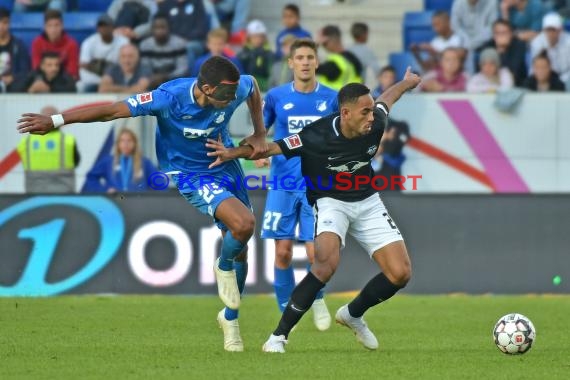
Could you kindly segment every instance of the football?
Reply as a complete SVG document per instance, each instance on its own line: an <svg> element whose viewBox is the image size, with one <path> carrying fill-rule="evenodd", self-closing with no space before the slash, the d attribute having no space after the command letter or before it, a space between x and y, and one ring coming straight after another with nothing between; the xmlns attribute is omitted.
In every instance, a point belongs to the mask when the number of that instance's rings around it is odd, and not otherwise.
<svg viewBox="0 0 570 380"><path fill-rule="evenodd" d="M534 326L530 319L521 314L515 313L511 313L500 318L493 329L493 338L496 345L502 353L513 355L523 354L529 351L533 344L536 338L536 331Z"/></svg>

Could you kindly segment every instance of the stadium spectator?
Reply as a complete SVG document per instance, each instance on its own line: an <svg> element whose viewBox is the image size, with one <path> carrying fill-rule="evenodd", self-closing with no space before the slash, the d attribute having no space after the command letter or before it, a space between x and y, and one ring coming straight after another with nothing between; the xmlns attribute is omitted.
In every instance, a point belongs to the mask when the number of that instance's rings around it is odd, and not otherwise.
<svg viewBox="0 0 570 380"><path fill-rule="evenodd" d="M392 65L387 65L382 68L379 73L377 77L377 86L372 92L373 99L379 97L385 90L391 86L396 83L396 70Z"/></svg>
<svg viewBox="0 0 570 380"><path fill-rule="evenodd" d="M411 44L411 51L424 72L432 70L438 67L442 52L449 47L458 48L464 48L465 42L459 33L455 33L452 29L448 12L441 10L434 12L431 21L432 29L436 36L428 43ZM463 49L457 51L461 53L463 61L466 53Z"/></svg>
<svg viewBox="0 0 570 380"><path fill-rule="evenodd" d="M476 74L467 81L467 92L474 93L483 93L496 92L500 90L506 90L512 88L514 84L513 77L509 69L505 67L501 67L499 55L495 49L491 48L486 48L481 53L479 57L480 72Z"/></svg>
<svg viewBox="0 0 570 380"><path fill-rule="evenodd" d="M500 8L501 14L501 18L510 22L514 30L517 37L521 40L527 42L533 39L539 32L541 28L541 21L546 9L541 2L541 0L501 0Z"/></svg>
<svg viewBox="0 0 570 380"><path fill-rule="evenodd" d="M218 18L221 23L225 25L229 24L230 36L229 40L231 44L242 45L246 42L246 26L248 17L249 17L251 5L251 0L206 0L213 3ZM211 28L218 28L218 26L211 25Z"/></svg>
<svg viewBox="0 0 570 380"><path fill-rule="evenodd" d="M318 42L328 53L326 61L322 62L317 70L319 82L336 90L349 83L362 82L362 64L354 54L344 49L342 42L342 37L340 29L334 25L327 25L321 29Z"/></svg>
<svg viewBox="0 0 570 380"><path fill-rule="evenodd" d="M376 157L381 157L381 162L378 170L374 167L376 160L371 161L375 175L383 176L386 179L380 178L377 182L377 186L385 189L382 191L401 191L400 187L391 185L394 178L401 175L401 169L406 159L403 149L409 140L410 136L410 132L408 123L388 118L388 122L379 148Z"/></svg>
<svg viewBox="0 0 570 380"><path fill-rule="evenodd" d="M227 46L228 38L228 34L226 30L222 28L216 28L218 29L213 29L208 32L207 41L206 45L207 45L208 52L202 56L198 57L191 69L191 76L197 76L201 66L204 62L212 56L222 56L226 58L236 65L240 73L245 73L241 63L232 50Z"/></svg>
<svg viewBox="0 0 570 380"><path fill-rule="evenodd" d="M440 62L440 64L438 68L427 73L423 77L420 89L424 92L464 92L466 89L467 75L463 70L462 54L460 50L456 48L448 48L443 51Z"/></svg>
<svg viewBox="0 0 570 380"><path fill-rule="evenodd" d="M147 37L151 34L151 20L157 9L157 1L153 0L113 0L106 13L114 20L115 28L115 32L125 37L134 42L139 41Z"/></svg>
<svg viewBox="0 0 570 380"><path fill-rule="evenodd" d="M99 93L126 93L131 94L141 92L148 90L152 73L150 68L141 64L139 52L136 46L128 44L121 47L119 53L119 63L108 68L102 78L99 88Z"/></svg>
<svg viewBox="0 0 570 380"><path fill-rule="evenodd" d="M250 159L257 159L267 151L266 132L263 122L261 96L253 77L240 74L236 67L224 57L212 57L202 65L198 78L185 78L165 83L160 90L137 95L110 105L95 106L50 117L36 114L23 114L17 129L21 133L35 133L44 134L67 123L104 121L149 115L155 116L158 122L156 152L162 170L180 172L174 179L182 196L202 213L212 216L218 228L223 231L220 257L216 262L214 271L218 286L218 294L226 307L219 312L217 318L224 335L224 349L228 351L243 351L243 342L240 335L238 319L239 308L247 274L247 244L254 231L255 220L246 190L243 186L235 186L241 182L228 183L228 179L244 178L243 170L238 160L234 160L212 171L209 167L212 160L205 145L208 136L221 138L228 146L232 144L228 129L230 118L237 107L246 101L254 127L254 133L242 142L255 149ZM204 177L211 178L211 183L203 184Z"/></svg>
<svg viewBox="0 0 570 380"><path fill-rule="evenodd" d="M514 34L509 21L498 19L493 25L493 38L483 45L483 48L491 47L496 49L499 54L501 62L501 66L509 69L513 75L516 86L521 87L527 76L528 72L526 59L527 55L527 48L525 43Z"/></svg>
<svg viewBox="0 0 570 380"><path fill-rule="evenodd" d="M103 192L107 193L126 192L137 192L149 190L147 182L147 178L158 170L151 161L142 155L136 134L130 129L125 128L120 130L117 136L112 155L107 156L95 163L93 167L87 174L86 182L83 188L82 192Z"/></svg>
<svg viewBox="0 0 570 380"><path fill-rule="evenodd" d="M156 88L161 84L171 79L182 77L188 73L188 65L186 47L186 42L180 37L170 33L167 15L159 14L155 14L152 25L152 36L147 38L140 43L141 59L142 64L151 68L152 74L150 81L150 88Z"/></svg>
<svg viewBox="0 0 570 380"><path fill-rule="evenodd" d="M524 83L524 87L532 91L542 92L565 91L565 84L560 79L557 73L552 70L549 58L545 50L533 58L533 74L526 79Z"/></svg>
<svg viewBox="0 0 570 380"><path fill-rule="evenodd" d="M208 31L210 30L210 26L203 2L202 0L163 0L159 5L158 12L169 15L170 32L185 39L187 43L188 62L189 68L193 67L196 58L205 52L205 43Z"/></svg>
<svg viewBox="0 0 570 380"><path fill-rule="evenodd" d="M492 24L498 17L497 0L454 0L451 11L451 27L454 32L460 34L464 40L464 46L467 50L467 55L464 62L466 71L470 73L475 72L474 52L492 37Z"/></svg>
<svg viewBox="0 0 570 380"><path fill-rule="evenodd" d="M279 85L293 81L293 73L289 66L288 62L289 58L290 50L292 44L298 38L293 35L285 35L281 40L282 45L280 47L281 59L276 59L271 68L271 71L269 79L268 88L270 89Z"/></svg>
<svg viewBox="0 0 570 380"><path fill-rule="evenodd" d="M344 245L347 232L356 239L378 266L381 272L374 276L351 302L338 309L335 319L340 324L349 328L364 347L371 350L378 349L378 341L363 319L363 315L371 308L391 298L408 283L411 276L411 265L405 244L399 231L372 185L350 186L350 190L340 191L337 173L350 171L354 175L346 177L367 176L369 180L372 172L370 164L371 156L375 154L387 122L388 111L403 93L416 87L421 79L408 69L403 80L384 92L375 102L367 87L359 83L348 84L339 91L338 98L340 112L336 112L313 122L311 128L305 128L296 134L269 144L265 157L281 154L288 158L300 157L303 176L312 184L306 187L307 200L315 209L315 261L310 271L295 288L276 328L262 347L263 352L284 353L288 336L293 328L310 308L319 292L333 276L340 260L340 252ZM243 145L238 148L226 148L223 143L210 139L206 146L214 151L209 155L218 157L211 167L231 159L249 156L252 152L251 147ZM324 177L329 179L326 189L319 185Z"/></svg>
<svg viewBox="0 0 570 380"><path fill-rule="evenodd" d="M46 93L65 93L76 92L75 80L67 73L62 68L60 55L56 52L44 52L39 67L35 70L29 73L23 73L16 77L14 81L8 88L8 92Z"/></svg>
<svg viewBox="0 0 570 380"><path fill-rule="evenodd" d="M107 68L114 64L118 64L119 51L121 47L129 43L129 39L119 34L114 35L113 30L114 25L111 17L103 13L99 18L97 22L97 32L85 39L80 48L80 80L77 84L79 92L97 92L101 79Z"/></svg>
<svg viewBox="0 0 570 380"><path fill-rule="evenodd" d="M40 63L43 53L48 52L57 52L60 56L64 70L76 80L79 78L79 48L76 40L67 34L64 30L63 20L61 12L57 10L47 10L44 15L44 32L33 40L31 49L32 55L32 68L37 69Z"/></svg>
<svg viewBox="0 0 570 380"><path fill-rule="evenodd" d="M10 12L6 9L0 7L0 93L7 92L8 86L10 86L16 76L30 71L31 62L27 47L22 41L10 33Z"/></svg>
<svg viewBox="0 0 570 380"><path fill-rule="evenodd" d="M351 34L354 41L354 44L347 49L355 55L362 65L362 72L361 77L365 79L368 73L368 69L370 69L374 78L377 76L380 70L379 59L373 50L367 45L369 33L369 29L367 24L362 22L354 22L351 27Z"/></svg>
<svg viewBox="0 0 570 380"><path fill-rule="evenodd" d="M263 22L259 20L252 20L247 26L247 40L246 44L237 56L243 68L244 72L254 76L257 81L261 91L267 91L269 78L274 57L274 53L269 46L267 39L267 29Z"/></svg>
<svg viewBox="0 0 570 380"><path fill-rule="evenodd" d="M543 17L542 32L532 40L530 45L531 57L534 58L544 50L547 52L553 70L557 72L564 83L570 80L570 34L563 30L563 19L556 13L549 13Z"/></svg>
<svg viewBox="0 0 570 380"><path fill-rule="evenodd" d="M67 2L66 0L15 0L13 8L14 12L41 12L45 11L49 9L57 10L61 12L66 12Z"/></svg>
<svg viewBox="0 0 570 380"><path fill-rule="evenodd" d="M282 39L288 35L292 35L298 38L312 38L311 33L301 27L300 22L301 16L299 7L295 4L286 4L282 11L282 17L281 22L284 27L285 28L278 32L275 43L276 53L276 59L280 59L283 58L283 55L279 48L282 44Z"/></svg>
<svg viewBox="0 0 570 380"><path fill-rule="evenodd" d="M75 169L79 164L81 159L75 138L70 134L64 133L59 129L54 129L45 135L27 135L19 143L17 148L24 170L25 190L27 194L48 193L75 193ZM43 115L50 116L60 113L54 106L46 106L39 112Z"/></svg>

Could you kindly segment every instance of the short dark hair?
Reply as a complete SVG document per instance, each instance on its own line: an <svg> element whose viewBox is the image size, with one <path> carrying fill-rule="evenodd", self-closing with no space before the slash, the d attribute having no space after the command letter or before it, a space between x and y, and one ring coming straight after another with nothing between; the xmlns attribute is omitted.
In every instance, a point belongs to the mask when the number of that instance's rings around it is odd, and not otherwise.
<svg viewBox="0 0 570 380"><path fill-rule="evenodd" d="M44 23L46 23L50 20L54 19L63 20L62 15L62 14L59 10L55 9L49 9L45 11L44 16Z"/></svg>
<svg viewBox="0 0 570 380"><path fill-rule="evenodd" d="M321 31L324 36L336 38L341 39L341 32L338 26L334 25L327 25L321 29L323 30Z"/></svg>
<svg viewBox="0 0 570 380"><path fill-rule="evenodd" d="M317 45L312 39L308 38L300 38L295 40L292 44L290 48L290 53L289 57L293 57L296 50L302 47L304 47L311 48L316 54L317 52Z"/></svg>
<svg viewBox="0 0 570 380"><path fill-rule="evenodd" d="M222 81L227 80L235 82L239 81L240 73L237 67L229 60L221 56L212 56L201 65L199 73L199 86L206 84L213 86L219 85Z"/></svg>
<svg viewBox="0 0 570 380"><path fill-rule="evenodd" d="M546 49L543 49L534 57L532 61L533 63L538 60L541 59L546 60L551 67L551 61L548 55L548 53Z"/></svg>
<svg viewBox="0 0 570 380"><path fill-rule="evenodd" d="M355 22L351 27L351 34L353 38L357 40L365 36L369 31L368 25L365 23L359 22Z"/></svg>
<svg viewBox="0 0 570 380"><path fill-rule="evenodd" d="M379 73L380 74L384 73L389 71L394 73L395 75L396 71L396 70L394 66L390 65L385 65L387 66L382 67Z"/></svg>
<svg viewBox="0 0 570 380"><path fill-rule="evenodd" d="M60 54L54 51L45 51L47 52L43 52L41 56L41 62L42 62L46 59L55 58L59 60L61 63L61 59Z"/></svg>
<svg viewBox="0 0 570 380"><path fill-rule="evenodd" d="M0 7L0 19L10 18L10 12L7 8L3 7Z"/></svg>
<svg viewBox="0 0 570 380"><path fill-rule="evenodd" d="M364 85L360 83L349 83L341 88L338 93L337 98L339 106L341 106L347 103L355 103L360 97L370 93L369 88Z"/></svg>
<svg viewBox="0 0 570 380"><path fill-rule="evenodd" d="M438 10L434 12L432 16L432 19L436 17L444 17L449 19L449 13L445 10Z"/></svg>
<svg viewBox="0 0 570 380"><path fill-rule="evenodd" d="M493 22L492 26L493 30L497 25L503 25L507 27L512 31L513 29L512 25L509 20L505 20L505 19L500 18Z"/></svg>
<svg viewBox="0 0 570 380"><path fill-rule="evenodd" d="M299 7L296 4L290 3L284 6L283 10L288 10L294 13L300 18L300 11Z"/></svg>
<svg viewBox="0 0 570 380"><path fill-rule="evenodd" d="M157 12L153 17L153 22L157 20L162 19L166 20L168 23L169 19L169 15L167 13L163 12Z"/></svg>

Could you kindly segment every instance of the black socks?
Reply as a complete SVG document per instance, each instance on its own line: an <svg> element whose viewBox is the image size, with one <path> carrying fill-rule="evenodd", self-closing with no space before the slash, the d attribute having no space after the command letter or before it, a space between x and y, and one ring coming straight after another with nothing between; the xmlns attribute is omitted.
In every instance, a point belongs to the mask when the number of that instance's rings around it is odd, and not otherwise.
<svg viewBox="0 0 570 380"><path fill-rule="evenodd" d="M401 287L391 283L382 272L371 279L365 286L357 297L348 304L348 309L351 316L357 318L361 317L368 309L392 297Z"/></svg>

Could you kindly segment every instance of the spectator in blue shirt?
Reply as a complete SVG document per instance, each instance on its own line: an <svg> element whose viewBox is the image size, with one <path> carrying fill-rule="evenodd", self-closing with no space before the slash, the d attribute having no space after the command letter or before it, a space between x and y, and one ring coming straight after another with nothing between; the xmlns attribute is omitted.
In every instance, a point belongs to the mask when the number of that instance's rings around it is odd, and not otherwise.
<svg viewBox="0 0 570 380"><path fill-rule="evenodd" d="M293 35L298 38L312 38L310 32L304 29L300 25L300 20L301 16L299 7L294 4L288 4L284 6L282 13L282 24L285 28L279 32L276 38L276 50L275 56L276 60L282 59L282 52L280 51L280 47L283 43L282 39L289 35Z"/></svg>
<svg viewBox="0 0 570 380"><path fill-rule="evenodd" d="M527 42L534 38L541 30L542 19L546 9L540 0L502 0L500 6L501 18L510 22L516 32L516 36L523 41Z"/></svg>
<svg viewBox="0 0 570 380"><path fill-rule="evenodd" d="M147 183L147 177L158 170L148 158L142 156L138 143L138 139L134 132L128 129L121 129L118 135L114 149L113 154L98 161L88 173L86 183L83 190L85 192L104 192L108 193L123 192L136 192L149 190Z"/></svg>

